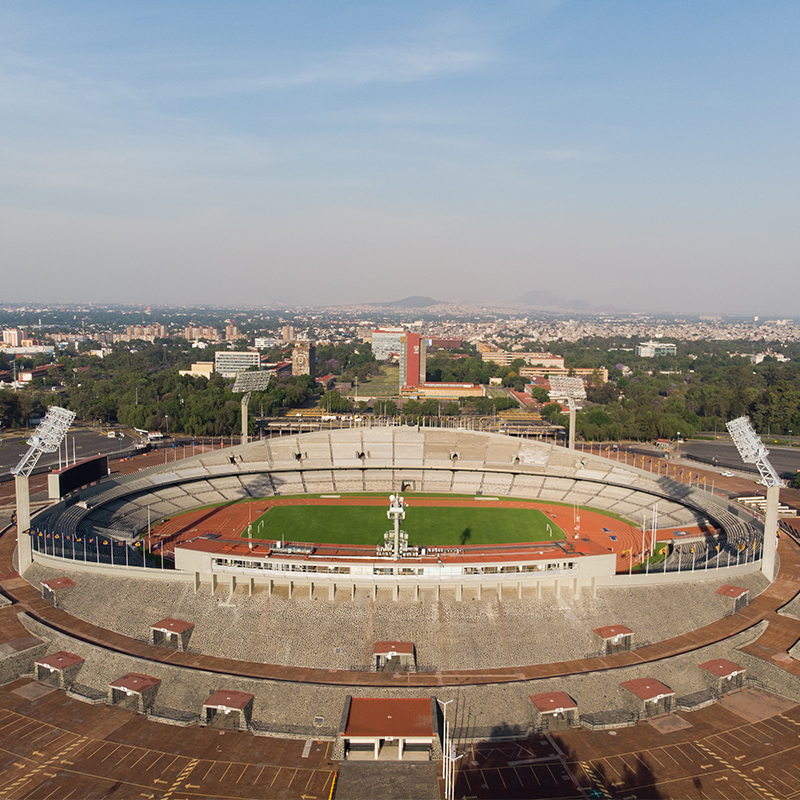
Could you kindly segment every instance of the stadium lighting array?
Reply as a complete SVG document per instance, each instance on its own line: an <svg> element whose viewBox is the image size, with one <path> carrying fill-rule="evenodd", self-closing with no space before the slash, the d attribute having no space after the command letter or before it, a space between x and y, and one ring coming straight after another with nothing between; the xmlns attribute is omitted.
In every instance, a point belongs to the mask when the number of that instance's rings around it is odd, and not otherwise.
<svg viewBox="0 0 800 800"><path fill-rule="evenodd" d="M75 412L56 406L49 408L44 418L27 442L30 447L16 467L12 468L11 474L29 477L43 453L51 453L57 451L76 415Z"/></svg>
<svg viewBox="0 0 800 800"><path fill-rule="evenodd" d="M59 407L54 406L49 408L44 418L27 442L29 448L20 461L11 471L15 478L17 545L18 569L21 575L32 562L32 551L30 538L28 534L30 527L30 500L29 477L43 453L52 453L57 451L75 417L75 412Z"/></svg>
<svg viewBox="0 0 800 800"><path fill-rule="evenodd" d="M233 393L250 393L254 391L261 391L266 390L274 374L268 371L243 371L236 375L235 381L232 389Z"/></svg>
<svg viewBox="0 0 800 800"><path fill-rule="evenodd" d="M757 465L765 486L781 486L783 483L767 457L769 452L754 429L748 417L744 416L728 422L726 426L743 462Z"/></svg>
<svg viewBox="0 0 800 800"><path fill-rule="evenodd" d="M752 426L747 416L732 420L726 426L743 462L756 465L762 477L762 483L767 487L766 496L766 511L764 519L764 536L762 562L762 572L770 581L774 580L775 562L775 554L777 543L779 492L782 482L767 457L769 452Z"/></svg>
<svg viewBox="0 0 800 800"><path fill-rule="evenodd" d="M255 391L263 391L267 389L273 376L273 372L263 371L245 371L239 372L236 376L232 391L234 393L242 394L241 407L241 418L242 422L241 437L241 444L246 444L248 440L248 405L251 393Z"/></svg>
<svg viewBox="0 0 800 800"><path fill-rule="evenodd" d="M548 380L550 384L550 395L552 399L562 399L566 401L569 409L570 424L568 448L574 451L574 440L576 413L576 401L586 399L586 390L582 379L578 377L559 375L549 375Z"/></svg>

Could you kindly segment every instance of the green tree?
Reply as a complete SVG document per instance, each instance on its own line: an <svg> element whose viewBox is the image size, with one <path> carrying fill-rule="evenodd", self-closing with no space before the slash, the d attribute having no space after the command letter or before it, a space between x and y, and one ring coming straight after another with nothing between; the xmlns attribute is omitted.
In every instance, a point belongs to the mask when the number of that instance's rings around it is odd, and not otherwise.
<svg viewBox="0 0 800 800"><path fill-rule="evenodd" d="M350 411L352 407L350 401L343 397L336 390L332 390L325 393L321 401L321 407L332 413L341 413Z"/></svg>

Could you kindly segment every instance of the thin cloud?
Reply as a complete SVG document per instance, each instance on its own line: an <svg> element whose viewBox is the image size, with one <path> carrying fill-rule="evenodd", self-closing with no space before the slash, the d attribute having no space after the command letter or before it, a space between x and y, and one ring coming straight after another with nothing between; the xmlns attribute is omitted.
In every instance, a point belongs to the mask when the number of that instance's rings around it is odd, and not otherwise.
<svg viewBox="0 0 800 800"><path fill-rule="evenodd" d="M446 49L418 46L387 46L378 48L356 48L315 59L316 63L291 72L265 75L255 78L218 81L209 85L210 90L222 93L239 93L257 91L263 89L280 89L320 83L332 83L358 85L373 83L408 83L433 77L458 74L472 71L483 66L491 61L491 55L484 51L472 49Z"/></svg>

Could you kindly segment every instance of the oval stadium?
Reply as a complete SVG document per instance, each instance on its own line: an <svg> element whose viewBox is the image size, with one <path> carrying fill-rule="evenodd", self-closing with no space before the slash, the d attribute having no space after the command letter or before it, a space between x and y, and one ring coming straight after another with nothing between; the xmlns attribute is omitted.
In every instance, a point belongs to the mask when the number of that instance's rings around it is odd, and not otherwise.
<svg viewBox="0 0 800 800"><path fill-rule="evenodd" d="M8 528L0 541L4 560L3 595L24 647L5 660L5 683L29 676L80 708L124 710L177 737L208 731L235 732L251 741L295 742L327 759L304 791L270 795L255 782L244 795L226 785L218 796L371 796L355 769L361 762L409 769L408 786L392 778L386 797L455 795L476 797L585 796L590 791L662 785L666 779L616 765L606 774L587 756L576 761L566 747L579 736L621 744L655 730L653 749L703 715L721 714L737 698L772 698L784 716L800 701L795 644L799 638L798 551L788 536L781 536L775 581L764 575L764 525L761 517L722 496L622 462L538 441L476 431L408 427L360 427L277 437L180 459L84 486L36 513L12 563L16 531ZM679 797L702 763L676 771L672 793L635 795ZM431 765L435 789L410 788ZM195 796L215 796L197 777L195 784Z"/></svg>

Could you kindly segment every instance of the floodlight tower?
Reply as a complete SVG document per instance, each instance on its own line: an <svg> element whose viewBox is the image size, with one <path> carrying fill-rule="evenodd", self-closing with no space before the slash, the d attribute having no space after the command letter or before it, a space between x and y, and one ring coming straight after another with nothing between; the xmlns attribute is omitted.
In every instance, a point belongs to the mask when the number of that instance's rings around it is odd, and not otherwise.
<svg viewBox="0 0 800 800"><path fill-rule="evenodd" d="M393 557L395 561L399 560L399 547L400 533L399 528L400 520L405 519L405 509L403 497L398 494L393 494L389 496L390 502L390 507L387 512L387 517L394 521Z"/></svg>
<svg viewBox="0 0 800 800"><path fill-rule="evenodd" d="M30 525L30 506L29 477L43 453L56 452L75 417L75 412L54 406L49 409L43 419L27 442L29 448L16 467L12 468L11 473L15 476L17 544L18 556L18 569L21 575L32 562L30 538L28 532Z"/></svg>
<svg viewBox="0 0 800 800"><path fill-rule="evenodd" d="M251 393L254 391L261 391L266 390L273 376L273 372L257 371L250 372L241 372L237 374L232 390L233 392L242 394L241 407L241 418L242 422L241 437L241 444L247 444L248 440L248 405Z"/></svg>
<svg viewBox="0 0 800 800"><path fill-rule="evenodd" d="M549 375L548 379L550 383L550 399L561 399L566 401L569 409L569 421L570 419L568 446L570 450L574 450L575 444L574 440L576 419L576 401L586 399L586 391L582 378L560 375Z"/></svg>
<svg viewBox="0 0 800 800"><path fill-rule="evenodd" d="M762 477L762 482L767 488L767 500L764 527L764 536L762 560L762 571L769 581L774 581L775 555L777 541L779 491L783 483L767 457L769 452L753 428L748 417L744 416L727 423L727 428L742 460L746 463L755 463Z"/></svg>

